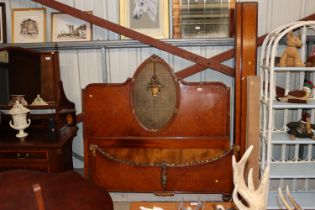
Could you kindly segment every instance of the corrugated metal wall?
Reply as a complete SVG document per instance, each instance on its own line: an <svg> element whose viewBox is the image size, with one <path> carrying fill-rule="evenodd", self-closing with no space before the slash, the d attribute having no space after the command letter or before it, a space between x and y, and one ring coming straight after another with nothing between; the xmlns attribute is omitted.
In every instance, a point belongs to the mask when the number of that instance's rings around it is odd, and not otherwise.
<svg viewBox="0 0 315 210"><path fill-rule="evenodd" d="M94 48L92 47L88 49L80 49L60 50L60 56L61 76L64 83L65 92L70 100L75 102L78 114L82 112L81 101L81 91L87 84L106 81L111 82L124 82L127 77L131 77L141 62L154 53L166 60L172 67L176 71L193 64L183 59L176 57L162 51L147 47L121 47L117 48L113 47L102 47ZM259 28L258 33L261 35L282 24L299 19L315 12L315 0L259 0L259 18L258 22ZM91 11L96 15L106 19L117 23L119 20L119 1L105 0L58 0L61 2L82 10ZM15 8L21 8L42 7L41 5L28 0L0 0L0 2L5 2L6 4L8 31L8 42L11 42L11 10ZM201 46L191 46L187 43L186 49L203 56L210 57L233 47L229 44L222 46L205 45ZM210 81L218 80L222 81L228 85L233 87L233 80L227 76L208 70L187 79L191 81ZM95 26L93 28L93 40L115 40L119 39L119 35ZM80 125L79 135L75 139L73 146L73 151L83 156L82 129L82 125ZM47 36L47 40L50 40L50 33L51 13L56 11L47 8ZM74 158L74 167L83 168L83 162ZM233 60L226 63L233 67Z"/></svg>

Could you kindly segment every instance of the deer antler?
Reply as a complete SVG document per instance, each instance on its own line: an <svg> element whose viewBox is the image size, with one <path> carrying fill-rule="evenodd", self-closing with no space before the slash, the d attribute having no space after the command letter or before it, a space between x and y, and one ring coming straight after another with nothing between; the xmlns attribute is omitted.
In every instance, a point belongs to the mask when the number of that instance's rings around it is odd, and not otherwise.
<svg viewBox="0 0 315 210"><path fill-rule="evenodd" d="M236 162L235 156L233 156L232 164L233 166L233 179L235 187L233 193L233 200L236 206L241 210L265 210L267 205L267 193L269 185L269 175L270 167L268 166L266 167L262 178L259 186L255 191L252 174L252 167L249 171L247 185L244 176L244 171L246 163L251 152L253 148L252 144L247 150L239 162ZM248 207L238 198L238 193L242 198L248 205Z"/></svg>
<svg viewBox="0 0 315 210"><path fill-rule="evenodd" d="M286 186L286 193L289 200L293 206L294 208L294 210L303 210L295 200L291 194L288 186ZM283 203L286 208L286 209L291 210L293 210L291 206L289 205L282 192L281 188L278 188L278 194L282 203Z"/></svg>

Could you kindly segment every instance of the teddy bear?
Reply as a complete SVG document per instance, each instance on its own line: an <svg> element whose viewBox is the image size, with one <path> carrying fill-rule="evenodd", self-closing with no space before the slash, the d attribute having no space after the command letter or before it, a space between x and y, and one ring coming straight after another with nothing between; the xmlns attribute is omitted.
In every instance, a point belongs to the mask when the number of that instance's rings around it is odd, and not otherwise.
<svg viewBox="0 0 315 210"><path fill-rule="evenodd" d="M298 49L302 47L302 43L301 39L297 36L294 35L292 31L290 31L287 35L287 46L282 55L280 59L279 67L303 67L305 66L302 62Z"/></svg>

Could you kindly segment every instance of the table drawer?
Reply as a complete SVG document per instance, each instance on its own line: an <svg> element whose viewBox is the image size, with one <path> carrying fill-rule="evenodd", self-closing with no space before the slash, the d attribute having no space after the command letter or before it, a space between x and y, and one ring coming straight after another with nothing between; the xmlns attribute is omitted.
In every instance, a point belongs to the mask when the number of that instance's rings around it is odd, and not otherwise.
<svg viewBox="0 0 315 210"><path fill-rule="evenodd" d="M37 160L46 160L48 159L48 155L47 151L0 151L0 160Z"/></svg>

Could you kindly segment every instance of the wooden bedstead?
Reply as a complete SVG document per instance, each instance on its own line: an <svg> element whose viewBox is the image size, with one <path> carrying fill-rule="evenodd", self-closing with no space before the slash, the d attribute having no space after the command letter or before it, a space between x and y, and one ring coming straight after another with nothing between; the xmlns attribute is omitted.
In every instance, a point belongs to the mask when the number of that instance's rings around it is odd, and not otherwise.
<svg viewBox="0 0 315 210"><path fill-rule="evenodd" d="M230 27L235 33L235 48L218 54L210 58L207 58L163 41L148 36L57 1L31 0L43 5L138 41L150 46L195 63L176 72L176 76L171 93L176 95L176 100L170 100L169 109L163 111L165 118L159 118L158 112L152 108L142 111L140 98L136 97L133 90L135 78L128 80L123 84L92 84L86 87L84 94L83 104L85 175L100 185L105 187L110 191L133 192L190 192L194 193L207 192L230 194L233 188L232 182L231 158L233 151L238 158L243 154L246 148L247 134L247 77L256 74L257 26L258 7L257 2L238 2L231 6L231 13L236 18ZM229 88L221 83L186 83L182 79L209 68L230 76L234 82L233 116L234 128L234 133L230 135L229 124L230 113ZM146 118L153 111L156 118L162 120L157 124L150 124L151 118ZM222 62L234 58L235 68L226 65ZM229 136L233 137L231 146Z"/></svg>
<svg viewBox="0 0 315 210"><path fill-rule="evenodd" d="M215 193L230 194L233 188L231 158L233 154L230 144L230 88L219 82L207 82L199 83L186 82L176 78L168 64L156 56L152 56L141 65L135 73L134 77L121 84L89 84L84 91L84 122L85 168L85 174L98 184L113 192L153 192L157 193L174 192ZM155 83L159 83L160 88L155 96L152 91Z"/></svg>
<svg viewBox="0 0 315 210"><path fill-rule="evenodd" d="M173 72L165 62L155 56L147 59L138 69L132 78L121 84L89 84L83 92L83 119L85 176L111 192L152 192L162 195L166 195L174 193L214 193L231 194L233 188L231 160L233 153L239 158L245 151L248 132L247 127L247 77L256 74L257 26L257 3L249 2L236 3L235 10L235 48L222 53L211 58L206 58L139 33L54 1L47 1L45 5L54 8L102 27L191 61L196 64L176 72L176 77ZM234 82L234 96L232 109L230 105L230 88L220 82L187 83L182 79L209 68L232 77ZM235 68L228 67L222 63L234 56ZM234 133L230 134L230 111L233 110ZM165 75L159 75L164 70Z"/></svg>

